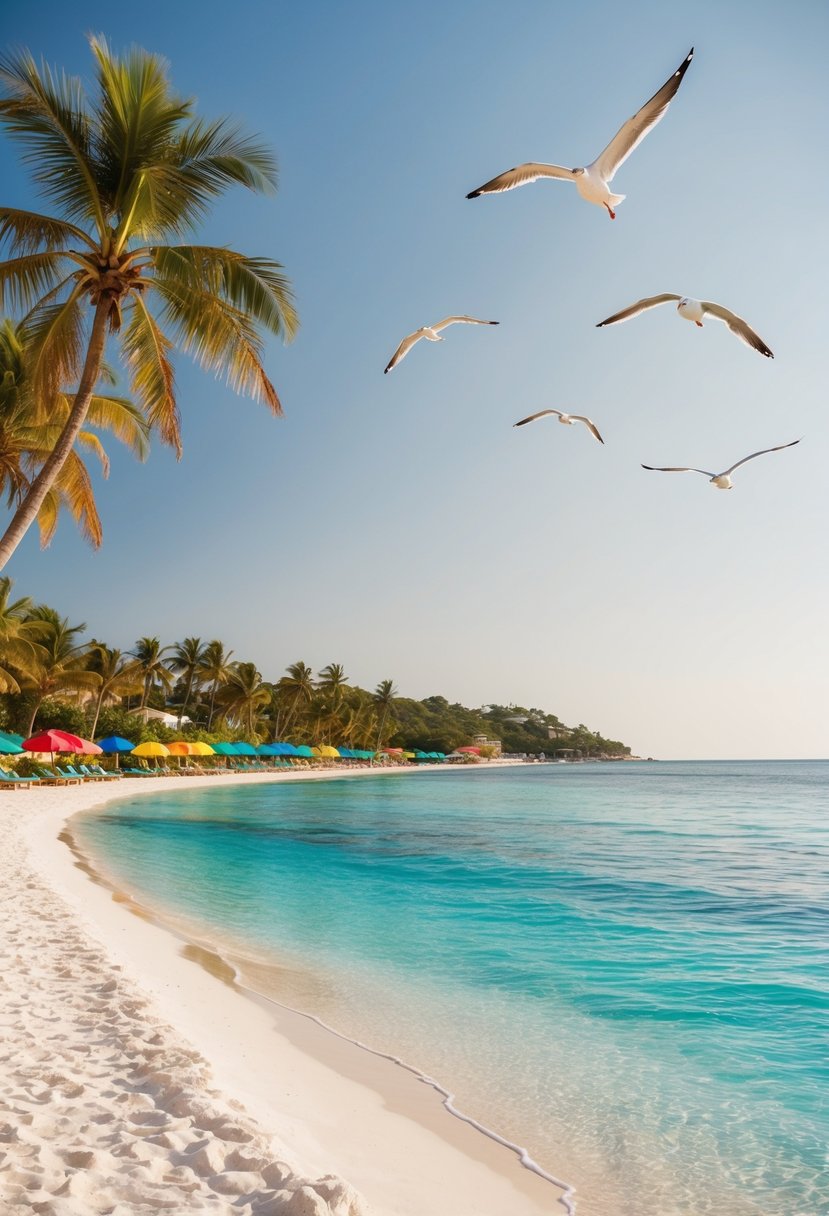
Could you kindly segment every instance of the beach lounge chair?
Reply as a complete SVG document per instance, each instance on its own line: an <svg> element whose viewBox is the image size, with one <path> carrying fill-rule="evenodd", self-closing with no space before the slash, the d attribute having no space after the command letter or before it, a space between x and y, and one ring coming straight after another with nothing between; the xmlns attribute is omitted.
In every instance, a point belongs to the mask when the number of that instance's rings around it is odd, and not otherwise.
<svg viewBox="0 0 829 1216"><path fill-rule="evenodd" d="M39 780L35 777L25 777L5 770L0 767L0 787L5 788L31 788L31 784L37 784Z"/></svg>
<svg viewBox="0 0 829 1216"><path fill-rule="evenodd" d="M71 778L59 774L53 771L41 767L37 769L37 773L42 784L47 785L57 785L80 784L79 778Z"/></svg>
<svg viewBox="0 0 829 1216"><path fill-rule="evenodd" d="M122 774L105 770L101 766L97 765L91 766L80 764L79 767L80 771L86 775L112 781L112 780L118 781Z"/></svg>
<svg viewBox="0 0 829 1216"><path fill-rule="evenodd" d="M55 765L55 771L59 774L70 778L74 777L82 781L97 779L86 775L75 768L74 766L66 764L62 770Z"/></svg>

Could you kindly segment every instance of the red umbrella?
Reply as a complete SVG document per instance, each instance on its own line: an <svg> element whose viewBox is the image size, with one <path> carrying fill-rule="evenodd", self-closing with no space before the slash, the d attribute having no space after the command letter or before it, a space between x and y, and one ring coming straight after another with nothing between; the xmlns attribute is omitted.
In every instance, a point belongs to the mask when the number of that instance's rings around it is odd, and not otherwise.
<svg viewBox="0 0 829 1216"><path fill-rule="evenodd" d="M85 754L99 754L102 749L92 742L85 740L78 736L61 730L47 730L24 741L23 748L32 752L52 753L61 752Z"/></svg>

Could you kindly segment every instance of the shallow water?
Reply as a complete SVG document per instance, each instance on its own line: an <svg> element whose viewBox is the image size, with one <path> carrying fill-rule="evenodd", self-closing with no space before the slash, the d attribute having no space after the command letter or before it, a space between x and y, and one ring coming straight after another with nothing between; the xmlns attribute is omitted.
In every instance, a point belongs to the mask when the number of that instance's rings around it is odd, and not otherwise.
<svg viewBox="0 0 829 1216"><path fill-rule="evenodd" d="M448 1085L462 1109L528 1148L543 1166L577 1186L577 1216L825 1216L829 1211L829 762L697 763L558 765L321 782L225 787L138 798L77 822L77 840L137 897L169 911L227 950L256 960L255 986L382 1050L398 1054Z"/></svg>

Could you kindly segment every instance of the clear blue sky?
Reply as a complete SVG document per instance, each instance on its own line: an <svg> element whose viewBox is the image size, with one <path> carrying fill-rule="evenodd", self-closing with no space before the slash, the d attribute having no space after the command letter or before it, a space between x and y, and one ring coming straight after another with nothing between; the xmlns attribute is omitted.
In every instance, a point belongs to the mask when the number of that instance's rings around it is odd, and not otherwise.
<svg viewBox="0 0 829 1216"><path fill-rule="evenodd" d="M98 489L106 543L92 554L65 520L45 553L31 533L9 567L19 591L51 603L110 642L128 648L139 634L218 636L271 679L300 657L316 668L334 660L364 687L391 676L407 695L538 705L658 756L827 756L827 398L825 381L829 91L825 71L829 10L822 2L582 3L288 3L145 0L136 8L80 0L17 6L2 17L2 40L82 75L91 69L85 33L102 31L117 48L136 42L169 58L174 82L209 117L230 113L269 141L280 159L281 189L274 199L234 192L216 209L203 238L282 260L295 285L302 327L292 346L268 345L267 365L287 410L282 422L181 359L177 373L186 448L181 464L158 445L143 467L113 449L112 478ZM698 53L668 114L620 170L613 187L627 196L614 223L563 183L541 183L468 203L463 195L489 177L527 158L585 164L677 66L693 43ZM663 290L717 300L745 316L776 351L773 363L740 344L718 323L699 331L665 308L604 331L594 323L636 298ZM453 328L442 346L420 345L391 376L381 371L402 335L455 310L500 320L499 329ZM645 473L639 462L721 468L751 451L802 436L802 445L747 465L728 494L697 477ZM516 432L513 421L548 405L593 416L607 442L546 422ZM1 137L0 174L6 204L38 206L8 140Z"/></svg>

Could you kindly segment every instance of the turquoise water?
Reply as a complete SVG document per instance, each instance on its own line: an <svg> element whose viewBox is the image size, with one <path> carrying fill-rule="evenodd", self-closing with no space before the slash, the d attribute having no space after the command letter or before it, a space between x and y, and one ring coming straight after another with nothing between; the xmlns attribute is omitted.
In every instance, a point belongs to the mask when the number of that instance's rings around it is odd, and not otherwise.
<svg viewBox="0 0 829 1216"><path fill-rule="evenodd" d="M829 1201L829 762L695 763L545 766L193 790L133 799L76 822L78 841L131 891L176 915L226 950L269 965L257 970L257 986L378 1048L400 1055L448 1085L463 1110L524 1145L543 1166L575 1185L578 1216L828 1216Z"/></svg>

